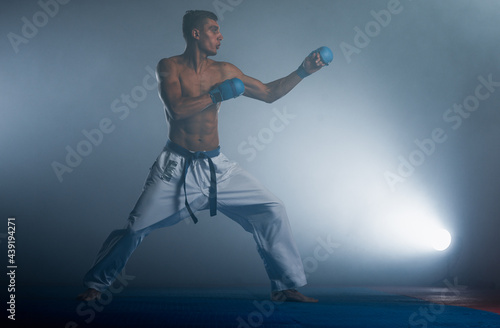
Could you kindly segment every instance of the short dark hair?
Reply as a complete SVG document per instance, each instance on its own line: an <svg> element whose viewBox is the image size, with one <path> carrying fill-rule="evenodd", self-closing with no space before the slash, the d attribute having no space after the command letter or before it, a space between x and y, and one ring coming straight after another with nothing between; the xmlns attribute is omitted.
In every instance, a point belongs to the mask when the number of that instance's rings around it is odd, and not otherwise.
<svg viewBox="0 0 500 328"><path fill-rule="evenodd" d="M187 43L191 38L191 33L193 28L201 28L202 24L204 23L206 19L211 19L217 22L218 18L213 12L202 10L188 10L183 17L183 21L182 25L183 35Z"/></svg>

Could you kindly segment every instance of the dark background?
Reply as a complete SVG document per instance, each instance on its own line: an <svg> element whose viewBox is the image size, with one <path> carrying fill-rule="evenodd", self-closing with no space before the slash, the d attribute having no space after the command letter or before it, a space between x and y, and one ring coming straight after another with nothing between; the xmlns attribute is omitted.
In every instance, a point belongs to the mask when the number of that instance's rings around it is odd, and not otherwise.
<svg viewBox="0 0 500 328"><path fill-rule="evenodd" d="M182 53L185 46L181 30L182 15L190 8L216 11L224 38L216 60L232 62L248 75L267 83L293 72L310 51L326 44L336 55L332 64L299 84L289 95L270 105L243 97L223 103L220 114L221 150L265 183L287 205L290 221L312 285L351 284L432 284L455 278L461 284L490 286L500 280L499 238L499 133L500 87L496 87L458 127L447 111L475 94L480 77L500 81L498 49L500 3L494 0L392 1L265 1L261 0L179 1L72 1L54 6L55 1L42 1L47 10L37 1L3 1L0 7L1 44L0 49L0 212L2 256L6 259L7 217L16 217L17 284L22 285L78 285L109 231L124 226L150 167L166 140L168 131L162 105L148 75L160 59ZM222 215L212 218L203 212L200 224L184 223L152 233L135 252L126 269L135 286L221 286L267 284L267 278L251 236ZM417 246L437 226L451 231L453 244L444 253ZM409 161L413 152L414 170L391 187L386 174L398 174L402 161ZM430 139L435 128L444 136L422 157L414 140ZM104 119L113 129L92 145L83 131L94 131ZM289 115L279 131L269 132L277 112ZM249 156L248 136L260 137L261 149ZM67 153L79 149L87 154L67 165ZM61 164L72 170L57 176L53 166ZM345 48L357 46L357 53L345 54ZM321 247L328 239L332 245L329 253ZM399 13L384 16L388 6ZM358 28L373 36L363 39ZM121 97L132 97L128 106Z"/></svg>

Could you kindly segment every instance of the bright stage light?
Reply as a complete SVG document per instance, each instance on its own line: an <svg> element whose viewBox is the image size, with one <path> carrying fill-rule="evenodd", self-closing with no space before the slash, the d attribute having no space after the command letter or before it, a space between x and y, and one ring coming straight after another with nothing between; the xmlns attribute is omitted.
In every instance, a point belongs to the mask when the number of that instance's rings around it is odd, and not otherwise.
<svg viewBox="0 0 500 328"><path fill-rule="evenodd" d="M451 235L448 231L444 229L440 229L440 230L435 231L432 236L432 246L435 250L439 251L443 251L447 249L450 246L451 242Z"/></svg>
<svg viewBox="0 0 500 328"><path fill-rule="evenodd" d="M378 225L373 227L373 231L378 231L380 239L379 243L388 245L391 244L393 251L402 254L407 254L417 252L426 252L445 251L451 244L451 235L448 231L444 229L443 219L428 206L426 206L426 202L415 197L409 198L404 198L394 199L385 209L385 216L376 218Z"/></svg>

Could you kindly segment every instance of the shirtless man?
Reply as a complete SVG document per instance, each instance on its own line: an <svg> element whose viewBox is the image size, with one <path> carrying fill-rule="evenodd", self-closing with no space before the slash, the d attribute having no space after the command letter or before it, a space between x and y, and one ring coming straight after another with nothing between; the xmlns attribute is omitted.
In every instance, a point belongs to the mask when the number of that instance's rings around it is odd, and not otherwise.
<svg viewBox="0 0 500 328"><path fill-rule="evenodd" d="M84 277L84 284L88 289L78 297L83 300L93 300L109 287L124 267L129 257L145 236L155 229L172 225L190 217L197 222L194 212L209 208L212 216L218 210L236 222L253 235L271 283L271 299L280 301L317 302L317 300L303 295L294 289L307 284L300 256L294 242L283 203L237 164L228 160L220 151L218 129L218 115L221 102L241 95L271 103L288 93L306 76L320 70L331 58L324 63L318 51L311 53L296 70L284 78L265 84L244 74L235 66L229 63L215 61L207 57L216 55L223 39L215 14L207 11L187 11L183 19L183 32L187 45L185 52L181 55L163 59L158 63L157 72L160 97L164 104L169 125L169 140L152 167L140 198L130 216L126 227L112 232L103 244L94 265Z"/></svg>

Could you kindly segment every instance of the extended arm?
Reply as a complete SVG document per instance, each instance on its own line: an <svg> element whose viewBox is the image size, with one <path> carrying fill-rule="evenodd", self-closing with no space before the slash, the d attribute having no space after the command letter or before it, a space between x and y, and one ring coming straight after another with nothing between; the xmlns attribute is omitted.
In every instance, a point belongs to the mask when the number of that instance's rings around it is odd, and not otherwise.
<svg viewBox="0 0 500 328"><path fill-rule="evenodd" d="M195 97L187 97L182 95L182 92L178 73L175 65L168 59L162 59L159 63L157 69L157 77L159 84L159 91L160 97L165 105L170 116L174 120L180 120L188 118L201 112L213 104L211 97L208 93Z"/></svg>
<svg viewBox="0 0 500 328"><path fill-rule="evenodd" d="M265 84L255 79L245 75L235 67L236 73L236 77L240 78L245 85L245 91L244 95L256 99L271 103L281 98L293 89L302 79L296 71L293 72L287 76ZM301 65L307 74L311 74L317 71L326 64L322 62L318 53L313 53L307 57Z"/></svg>
<svg viewBox="0 0 500 328"><path fill-rule="evenodd" d="M293 72L287 76L271 82L264 84L258 80L244 75L241 78L241 79L245 85L245 91L244 95L256 99L261 100L267 103L271 103L279 99L285 95L293 89L302 79L295 73L297 72Z"/></svg>

